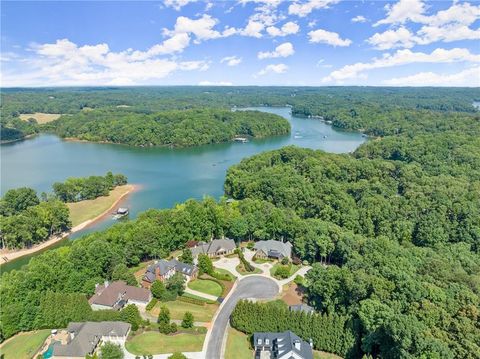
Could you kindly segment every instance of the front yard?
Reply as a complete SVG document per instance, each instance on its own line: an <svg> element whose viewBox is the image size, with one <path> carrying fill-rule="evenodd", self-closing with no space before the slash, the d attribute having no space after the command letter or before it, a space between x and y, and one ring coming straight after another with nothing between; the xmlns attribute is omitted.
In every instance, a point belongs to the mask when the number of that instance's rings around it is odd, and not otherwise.
<svg viewBox="0 0 480 359"><path fill-rule="evenodd" d="M191 281L187 284L189 288L200 292L212 295L218 297L222 295L223 289L221 285L214 281L206 279L196 279L192 281Z"/></svg>
<svg viewBox="0 0 480 359"><path fill-rule="evenodd" d="M270 270L270 275L275 278L280 279L286 279L284 278L281 278L275 274L278 268L288 267L288 275L286 278L287 278L291 276L297 272L300 268L302 266L291 264L291 263L287 265L283 265L279 263L277 263L273 265L273 266Z"/></svg>
<svg viewBox="0 0 480 359"><path fill-rule="evenodd" d="M228 330L228 334L225 353L225 359L249 359L253 358L253 351L254 350L250 349L250 344L247 335L235 329L230 327Z"/></svg>
<svg viewBox="0 0 480 359"><path fill-rule="evenodd" d="M157 317L159 313L161 306L165 306L170 310L171 319L182 320L184 315L187 311L193 314L195 321L200 322L207 322L211 321L214 315L218 308L219 304L207 304L201 305L175 300L177 301L163 302L158 302L155 306L150 312L153 316Z"/></svg>
<svg viewBox="0 0 480 359"><path fill-rule="evenodd" d="M6 359L14 358L17 359L31 359L35 353L39 350L46 339L50 333L50 328L45 330L40 330L26 333L22 333L18 334L0 346L0 355Z"/></svg>
<svg viewBox="0 0 480 359"><path fill-rule="evenodd" d="M128 339L125 345L127 350L135 355L153 354L151 355L178 352L192 352L201 351L202 349L205 338L205 334L189 334L185 333L170 335L161 334L157 331L149 331L134 336Z"/></svg>

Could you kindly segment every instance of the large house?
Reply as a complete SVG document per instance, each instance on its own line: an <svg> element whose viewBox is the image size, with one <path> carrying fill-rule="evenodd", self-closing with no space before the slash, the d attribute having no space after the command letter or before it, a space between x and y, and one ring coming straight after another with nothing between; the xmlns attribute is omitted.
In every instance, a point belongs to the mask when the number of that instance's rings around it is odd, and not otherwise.
<svg viewBox="0 0 480 359"><path fill-rule="evenodd" d="M190 249L194 258L198 257L199 254L205 254L211 257L216 257L224 255L232 254L236 248L236 244L235 244L234 240L226 238L228 239L215 239L207 243L200 243L196 246Z"/></svg>
<svg viewBox="0 0 480 359"><path fill-rule="evenodd" d="M161 260L157 261L153 264L148 267L142 279L142 286L145 288L150 288L151 284L156 280L164 281L171 277L176 273L180 273L184 275L187 281L196 278L198 273L198 269L196 266L184 263L179 261L175 259L169 260L171 261Z"/></svg>
<svg viewBox="0 0 480 359"><path fill-rule="evenodd" d="M263 240L255 243L254 248L256 252L254 256L257 258L270 258L282 260L284 257L291 259L292 245L290 242L284 242L273 240Z"/></svg>
<svg viewBox="0 0 480 359"><path fill-rule="evenodd" d="M88 300L93 310L112 309L118 310L129 304L134 304L138 306L146 306L152 298L151 292L147 289L128 285L123 281L117 281L111 282L105 281L103 285L97 284L95 288L95 294Z"/></svg>
<svg viewBox="0 0 480 359"><path fill-rule="evenodd" d="M290 331L280 333L264 332L258 332L254 333L253 337L255 352L255 359L313 359L312 345L303 340L294 333Z"/></svg>
<svg viewBox="0 0 480 359"><path fill-rule="evenodd" d="M106 342L112 342L123 346L130 331L131 325L124 322L73 322L68 324L67 331L68 333L67 344L63 345L59 343L54 344L52 358L64 358L75 359L79 358L83 359L88 355L93 355L102 344Z"/></svg>

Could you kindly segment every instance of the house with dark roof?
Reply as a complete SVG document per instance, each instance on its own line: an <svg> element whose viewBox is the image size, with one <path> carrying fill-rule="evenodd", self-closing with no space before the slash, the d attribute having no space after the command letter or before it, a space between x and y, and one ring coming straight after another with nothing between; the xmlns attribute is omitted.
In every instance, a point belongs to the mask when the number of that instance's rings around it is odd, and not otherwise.
<svg viewBox="0 0 480 359"><path fill-rule="evenodd" d="M308 314L311 314L315 312L314 308L306 304L302 303L303 304L291 305L289 306L289 310L292 311L300 311L304 312Z"/></svg>
<svg viewBox="0 0 480 359"><path fill-rule="evenodd" d="M151 292L147 289L128 285L123 281L117 281L111 282L105 281L103 285L97 284L95 287L95 294L88 300L93 310L113 309L117 310L121 309L128 304L134 304L138 306L146 306L152 298Z"/></svg>
<svg viewBox="0 0 480 359"><path fill-rule="evenodd" d="M199 254L205 254L211 257L216 257L225 255L232 254L236 248L236 244L235 244L234 240L226 238L227 239L215 239L207 243L202 242L198 243L195 247L191 248L191 251L194 258L197 258Z"/></svg>
<svg viewBox="0 0 480 359"><path fill-rule="evenodd" d="M257 332L253 334L253 342L255 350L255 359L313 359L313 355L312 344L303 340L294 333L290 331L286 331L281 333L265 332Z"/></svg>
<svg viewBox="0 0 480 359"><path fill-rule="evenodd" d="M179 261L177 259L173 259L169 261L165 260L161 260L157 261L153 264L148 267L142 279L142 286L145 288L150 288L151 284L156 280L164 281L171 277L176 273L180 273L184 275L187 281L196 278L198 273L198 268L194 265L187 264Z"/></svg>
<svg viewBox="0 0 480 359"><path fill-rule="evenodd" d="M285 242L274 240L263 240L255 243L254 247L255 253L254 257L263 259L268 258L276 259L280 260L284 258L291 258L292 246L291 242Z"/></svg>
<svg viewBox="0 0 480 359"><path fill-rule="evenodd" d="M68 335L67 344L56 343L53 347L53 353L52 358L64 358L75 359L79 358L83 359L88 355L93 355L101 345L106 342L111 342L123 346L130 331L131 325L124 322L73 322L68 325L67 329Z"/></svg>

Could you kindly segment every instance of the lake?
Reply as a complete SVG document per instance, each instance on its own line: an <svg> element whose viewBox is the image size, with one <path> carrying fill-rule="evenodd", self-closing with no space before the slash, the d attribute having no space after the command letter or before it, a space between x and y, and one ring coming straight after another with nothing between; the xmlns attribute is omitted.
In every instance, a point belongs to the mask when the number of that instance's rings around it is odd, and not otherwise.
<svg viewBox="0 0 480 359"><path fill-rule="evenodd" d="M353 151L366 140L361 134L336 130L322 121L292 116L290 108L257 107L252 109L278 114L288 119L293 127L290 135L253 140L247 143L227 143L180 149L160 148L143 148L120 145L64 141L53 135L43 134L28 140L1 145L1 190L2 196L8 189L27 186L39 191L51 192L53 182L62 181L69 177L81 177L93 175L104 175L108 171L125 174L131 183L140 185L142 189L128 196L126 203L130 210L130 219L149 208L167 208L191 198L201 199L205 194L218 198L223 195L223 185L227 168L252 155L289 145L322 150L335 153L345 153ZM70 237L75 238L89 232L103 229L116 222L112 219L108 218L82 231L76 233ZM2 271L15 264L26 263L29 257L25 257L2 266Z"/></svg>

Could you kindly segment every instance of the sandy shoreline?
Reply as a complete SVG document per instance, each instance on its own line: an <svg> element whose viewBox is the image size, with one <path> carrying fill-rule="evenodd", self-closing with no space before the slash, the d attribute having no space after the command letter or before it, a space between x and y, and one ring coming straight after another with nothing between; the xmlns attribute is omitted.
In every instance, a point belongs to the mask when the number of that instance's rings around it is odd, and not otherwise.
<svg viewBox="0 0 480 359"><path fill-rule="evenodd" d="M64 232L60 234L53 237L46 241L29 248L18 250L12 251L0 250L0 264L3 264L15 259L34 253L50 246L60 241L66 237L74 233L86 228L100 220L106 216L110 214L111 210L124 200L126 196L139 189L140 186L132 184L128 184L129 190L124 193L105 211L99 215L92 219L87 220L72 228L68 232Z"/></svg>

